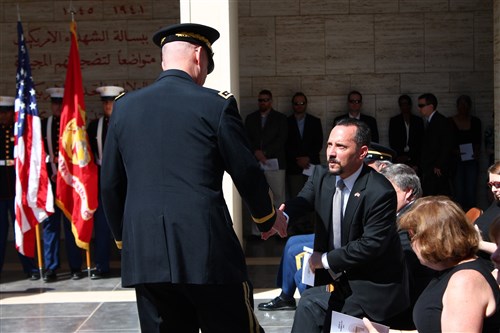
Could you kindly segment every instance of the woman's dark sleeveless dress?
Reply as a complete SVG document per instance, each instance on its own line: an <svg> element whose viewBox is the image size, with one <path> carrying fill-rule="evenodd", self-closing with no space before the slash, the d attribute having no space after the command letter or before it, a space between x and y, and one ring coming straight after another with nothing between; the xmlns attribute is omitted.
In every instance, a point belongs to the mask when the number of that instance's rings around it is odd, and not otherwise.
<svg viewBox="0 0 500 333"><path fill-rule="evenodd" d="M447 286L450 279L453 274L461 270L468 269L472 269L477 271L483 275L489 284L493 291L494 296L496 300L496 312L491 316L484 319L482 333L500 333L500 292L499 287L493 276L486 265L480 260L476 260L464 263L443 271L429 283L427 287L422 293L416 303L413 312L413 316L414 322L419 333L434 333L441 332L441 316L443 308L442 299Z"/></svg>

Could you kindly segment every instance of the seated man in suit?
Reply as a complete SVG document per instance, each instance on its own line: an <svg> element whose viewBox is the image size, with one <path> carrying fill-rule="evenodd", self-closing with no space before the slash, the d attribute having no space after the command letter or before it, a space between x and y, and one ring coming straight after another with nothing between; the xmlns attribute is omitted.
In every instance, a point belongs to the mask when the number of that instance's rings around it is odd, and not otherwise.
<svg viewBox="0 0 500 333"><path fill-rule="evenodd" d="M314 232L309 234L297 235L290 237L287 241L280 264L277 279L277 286L282 289L281 294L270 301L258 304L258 310L265 311L292 310L296 309L296 302L294 298L294 293L297 288L302 295L307 286L301 282L304 247L312 248L314 243ZM391 163L394 153L390 148L371 142L369 151L364 160L367 165L378 171ZM321 290L308 291L318 295L322 300L322 304L326 304L323 309L326 311L330 294L324 292L326 286L321 286ZM295 221L289 221L292 225Z"/></svg>
<svg viewBox="0 0 500 333"><path fill-rule="evenodd" d="M385 176L392 184L397 194L397 217L398 219L410 208L414 201L420 197L422 192L420 181L414 170L405 164L390 164L378 171ZM307 332L312 333L317 332L321 332L328 305L331 288L325 288L325 286L318 286L306 290L302 293L296 316L302 319L302 328L307 327ZM399 231L399 234L405 256L406 265L409 273L410 291L410 297L412 306L424 288L425 288L432 277L434 272L430 269L420 264L409 243L406 231ZM410 308L397 324L397 327L403 329L414 329L414 325L411 317L411 310ZM378 159L386 157L385 155L372 153L374 159L364 160L368 164L374 167L373 161L383 161L387 162L390 160ZM309 316L303 316L306 312Z"/></svg>
<svg viewBox="0 0 500 333"><path fill-rule="evenodd" d="M284 211L291 218L315 210L320 217L315 229L314 252L311 257L309 264L316 275L316 284L334 283L335 290L330 297L328 310L324 319L324 331L329 332L331 320L331 311L337 311L361 318L368 317L375 321L391 325L397 322L411 304L408 295L408 281L402 249L396 226L397 197L391 183L383 176L363 163L369 149L370 139L370 130L366 123L353 119L341 119L332 130L327 145L327 167L317 167L297 197L286 201ZM296 312L292 332L313 332L316 326L310 327L304 325L312 315L307 311L300 311L302 300Z"/></svg>

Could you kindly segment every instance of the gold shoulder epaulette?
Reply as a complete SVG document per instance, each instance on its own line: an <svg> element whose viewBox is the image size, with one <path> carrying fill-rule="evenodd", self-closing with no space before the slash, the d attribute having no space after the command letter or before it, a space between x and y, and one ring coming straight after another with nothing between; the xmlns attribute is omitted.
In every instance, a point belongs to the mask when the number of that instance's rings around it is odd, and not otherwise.
<svg viewBox="0 0 500 333"><path fill-rule="evenodd" d="M125 92L120 93L116 98L115 96L115 101L122 97L124 94L125 96Z"/></svg>
<svg viewBox="0 0 500 333"><path fill-rule="evenodd" d="M232 96L234 95L226 91L221 91L217 94L220 96L224 98L225 99L227 99L231 97Z"/></svg>

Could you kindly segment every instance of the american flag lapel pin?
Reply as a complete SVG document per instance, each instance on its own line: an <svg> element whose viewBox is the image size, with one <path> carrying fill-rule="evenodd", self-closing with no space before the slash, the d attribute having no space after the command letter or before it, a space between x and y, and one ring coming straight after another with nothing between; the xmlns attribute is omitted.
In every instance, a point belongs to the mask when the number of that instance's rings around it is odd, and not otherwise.
<svg viewBox="0 0 500 333"><path fill-rule="evenodd" d="M360 193L358 192L357 192L353 195L356 197L360 197Z"/></svg>

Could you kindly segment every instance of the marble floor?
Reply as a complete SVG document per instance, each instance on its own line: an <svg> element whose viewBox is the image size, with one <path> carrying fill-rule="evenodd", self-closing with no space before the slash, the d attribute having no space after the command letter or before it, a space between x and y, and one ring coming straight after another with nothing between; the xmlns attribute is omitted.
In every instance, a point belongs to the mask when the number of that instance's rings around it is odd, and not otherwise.
<svg viewBox="0 0 500 333"><path fill-rule="evenodd" d="M71 280L68 270L64 267L58 271L58 282L46 283L41 280L30 281L20 272L21 268L12 244L7 251L6 262L0 277L0 333L28 333L40 332L63 333L78 332L95 333L116 332L131 333L140 332L135 301L134 290L121 288L119 273L120 262L116 255L111 264L112 270L108 279L92 280L87 277L77 281ZM271 239L264 242L253 237L245 241L245 250L250 277L254 287L255 304L272 299L279 294L280 290L275 288L275 282L279 261L285 242L279 239ZM281 333L290 332L294 311L284 311L264 312L256 309L255 312L266 333Z"/></svg>

